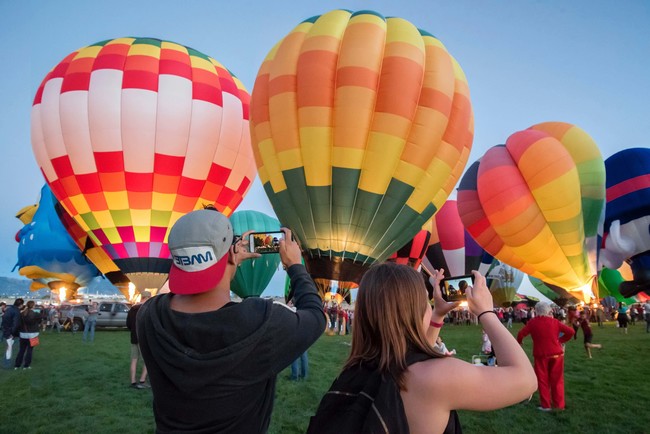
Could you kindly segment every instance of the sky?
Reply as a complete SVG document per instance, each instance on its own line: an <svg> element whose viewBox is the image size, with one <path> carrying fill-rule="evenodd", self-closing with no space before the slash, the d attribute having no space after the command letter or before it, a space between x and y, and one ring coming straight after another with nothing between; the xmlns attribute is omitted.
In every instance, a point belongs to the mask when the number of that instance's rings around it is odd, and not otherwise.
<svg viewBox="0 0 650 434"><path fill-rule="evenodd" d="M593 137L605 158L627 147L649 147L648 129L650 125L650 2L639 0L545 0L472 1L468 0L374 1L228 1L205 0L171 1L59 1L0 0L0 159L0 195L3 204L0 216L0 276L21 277L11 270L16 262L17 244L13 237L22 225L14 216L21 207L37 202L44 180L33 156L30 139L30 112L35 92L48 71L72 51L98 41L125 36L153 37L177 42L196 49L216 59L241 79L250 92L259 67L270 48L304 19L333 9L374 10L386 16L400 16L439 38L462 67L468 79L475 119L475 135L469 163L479 159L489 147L505 142L509 135L539 122L562 121L578 125ZM257 178L238 210L249 209L274 214ZM278 272L265 294L279 294L283 289L284 275Z"/></svg>

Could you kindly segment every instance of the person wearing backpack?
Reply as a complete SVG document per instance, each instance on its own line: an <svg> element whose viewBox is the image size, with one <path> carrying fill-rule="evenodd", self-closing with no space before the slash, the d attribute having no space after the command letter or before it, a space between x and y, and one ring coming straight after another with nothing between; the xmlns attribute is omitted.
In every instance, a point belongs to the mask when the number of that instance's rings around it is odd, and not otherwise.
<svg viewBox="0 0 650 434"><path fill-rule="evenodd" d="M473 270L475 284L466 290L468 306L488 335L499 359L499 367L476 366L454 357L443 357L433 347L446 314L459 304L444 302L438 285L445 273L439 269L432 275L435 309L431 310L424 282L420 274L410 267L391 263L384 263L370 267L361 280L356 303L351 353L342 371L322 400L315 416L311 418L308 433L455 433L462 431L456 410L489 411L512 405L530 397L537 388L535 373L524 351L494 313L492 297L481 274Z"/></svg>

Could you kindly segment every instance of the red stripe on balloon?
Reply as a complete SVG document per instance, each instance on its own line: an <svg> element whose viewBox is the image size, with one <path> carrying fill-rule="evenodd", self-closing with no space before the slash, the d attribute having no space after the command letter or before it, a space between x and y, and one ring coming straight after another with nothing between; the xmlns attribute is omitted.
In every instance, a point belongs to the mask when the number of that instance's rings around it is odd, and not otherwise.
<svg viewBox="0 0 650 434"><path fill-rule="evenodd" d="M185 156L174 156L156 153L155 152L154 159L154 172L158 174L174 176L182 173L185 160Z"/></svg>
<svg viewBox="0 0 650 434"><path fill-rule="evenodd" d="M62 156L51 159L51 163L58 177L61 178L69 177L75 175L69 158L66 154Z"/></svg>
<svg viewBox="0 0 650 434"><path fill-rule="evenodd" d="M628 179L606 189L606 199L608 203L620 197L639 190L650 188L650 173L632 178Z"/></svg>
<svg viewBox="0 0 650 434"><path fill-rule="evenodd" d="M457 202L449 199L441 208L435 217L437 229L439 227L438 234L441 245L444 250L456 250L462 248L464 245L464 228L458 212Z"/></svg>
<svg viewBox="0 0 650 434"><path fill-rule="evenodd" d="M90 72L80 72L76 73L67 74L64 79L62 85L61 90L61 94L72 91L87 91L89 87L90 79Z"/></svg>
<svg viewBox="0 0 650 434"><path fill-rule="evenodd" d="M122 151L113 151L109 152L94 152L94 157L98 172L102 173L123 172L124 170L124 166L123 155Z"/></svg>
<svg viewBox="0 0 650 434"><path fill-rule="evenodd" d="M173 60L165 60L161 59L160 64L160 74L163 75L164 74L177 76L191 80L192 74L192 69L190 65L186 63Z"/></svg>
<svg viewBox="0 0 650 434"><path fill-rule="evenodd" d="M143 192L151 192L152 187L153 183L153 173L143 173L125 172L126 188L128 191Z"/></svg>
<svg viewBox="0 0 650 434"><path fill-rule="evenodd" d="M103 54L100 52L93 65L92 70L95 71L95 70L110 69L121 71L123 70L126 59L126 54Z"/></svg>
<svg viewBox="0 0 650 434"><path fill-rule="evenodd" d="M83 194L97 193L102 191L102 186L97 173L90 173L88 174L81 174L76 176L80 189Z"/></svg>
<svg viewBox="0 0 650 434"><path fill-rule="evenodd" d="M156 92L158 91L158 80L159 74L147 71L132 70L124 71L122 86L122 89L139 89L148 90Z"/></svg>

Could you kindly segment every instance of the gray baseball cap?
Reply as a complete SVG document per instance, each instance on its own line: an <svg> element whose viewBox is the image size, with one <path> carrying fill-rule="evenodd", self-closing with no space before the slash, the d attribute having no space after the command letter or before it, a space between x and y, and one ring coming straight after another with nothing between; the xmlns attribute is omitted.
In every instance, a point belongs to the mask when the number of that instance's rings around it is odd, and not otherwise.
<svg viewBox="0 0 650 434"><path fill-rule="evenodd" d="M177 294L195 294L205 292L211 289L219 283L223 277L228 260L228 253L233 240L233 230L229 219L220 212L212 209L204 209L191 212L181 217L172 227L168 239L168 244L172 257L172 264L169 276L169 284L170 292Z"/></svg>

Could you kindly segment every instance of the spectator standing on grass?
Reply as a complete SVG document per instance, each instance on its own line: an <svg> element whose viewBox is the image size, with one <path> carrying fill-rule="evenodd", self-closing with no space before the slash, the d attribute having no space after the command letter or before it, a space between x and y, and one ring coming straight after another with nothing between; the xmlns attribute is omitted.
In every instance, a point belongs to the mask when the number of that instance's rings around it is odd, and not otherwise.
<svg viewBox="0 0 650 434"><path fill-rule="evenodd" d="M248 250L248 231L240 237L234 237L231 222L217 210L206 209L191 212L181 217L171 229L168 239L172 262L169 278L170 293L153 297L140 308L137 323L138 337L153 391L153 407L157 432L263 433L268 430L272 412L277 375L310 347L324 331L326 325L320 297L313 281L301 263L302 253L290 230L283 228L286 237L279 242L280 259L289 276L296 311L267 299L249 297L238 303L230 301L230 283L242 261L261 256Z"/></svg>
<svg viewBox="0 0 650 434"><path fill-rule="evenodd" d="M305 380L308 374L308 355L306 350L296 359L291 363L291 375L289 379L292 381Z"/></svg>
<svg viewBox="0 0 650 434"><path fill-rule="evenodd" d="M644 304L643 306L644 312L644 318L646 322L646 332L650 334L650 299L647 299Z"/></svg>
<svg viewBox="0 0 650 434"><path fill-rule="evenodd" d="M95 330L98 317L98 303L93 301L87 309L88 315L84 327L83 338L81 339L85 342L88 337L88 333L90 332L89 342L94 342Z"/></svg>
<svg viewBox="0 0 650 434"><path fill-rule="evenodd" d="M571 339L574 335L574 330L556 319L552 318L550 304L539 301L536 305L537 316L526 324L518 333L517 340L520 344L526 336L531 335L533 342L534 367L537 378L540 401L540 411L550 411L552 407L561 411L565 408L564 389L564 351L563 344Z"/></svg>
<svg viewBox="0 0 650 434"><path fill-rule="evenodd" d="M141 293L140 302L133 306L131 308L127 314L127 327L130 331L131 350L130 365L130 373L131 387L137 389L144 389L150 387L146 384L147 372L147 366L143 363L142 371L138 382L136 383L138 362L142 359L137 333L137 314L143 303L151 297L151 293L145 290Z"/></svg>
<svg viewBox="0 0 650 434"><path fill-rule="evenodd" d="M32 355L33 349L35 345L33 345L31 339L38 338L41 318L40 314L34 311L35 302L31 300L27 302L27 306L20 316L19 334L20 340L20 347L15 362L15 370L19 369L21 366L25 369L31 369Z"/></svg>
<svg viewBox="0 0 650 434"><path fill-rule="evenodd" d="M480 411L493 410L517 403L529 397L535 390L534 372L523 350L499 320L492 308L493 300L483 276L474 271L475 285L466 290L468 308L477 316L499 354L501 365L493 368L479 367L453 357L444 357L433 348L448 311L456 307L459 303L447 303L442 298L438 282L444 276L441 269L432 274L435 306L432 312L423 279L418 272L408 266L391 263L382 263L370 267L361 280L355 306L356 314L353 332L351 353L342 371L321 401L316 414L310 421L308 433L340 433L379 432L401 433L460 432L461 428L456 410L461 409Z"/></svg>
<svg viewBox="0 0 650 434"><path fill-rule="evenodd" d="M50 330L53 330L56 326L57 332L61 333L60 332L62 327L62 325L60 322L60 316L58 308L56 306L52 306L49 311L48 315L48 319L50 326Z"/></svg>
<svg viewBox="0 0 650 434"><path fill-rule="evenodd" d="M69 328L72 332L73 334L77 332L76 331L74 325L74 306L69 306L69 307L66 312L66 319L63 325L65 331Z"/></svg>
<svg viewBox="0 0 650 434"><path fill-rule="evenodd" d="M18 337L20 320L21 308L25 301L21 298L17 298L12 305L7 307L3 316L1 324L2 330L2 337L6 344L4 366L8 368L11 366L11 362L13 350L13 346L16 338Z"/></svg>
<svg viewBox="0 0 650 434"><path fill-rule="evenodd" d="M307 378L309 370L308 354L307 350L296 359L292 362L290 367L291 373L289 379L291 381L295 381L304 380ZM287 304L295 313L295 308L293 304L293 300L290 300Z"/></svg>
<svg viewBox="0 0 650 434"><path fill-rule="evenodd" d="M627 335L628 329L628 320L629 322L628 311L629 309L624 302L620 302L617 311L617 321L620 329Z"/></svg>

